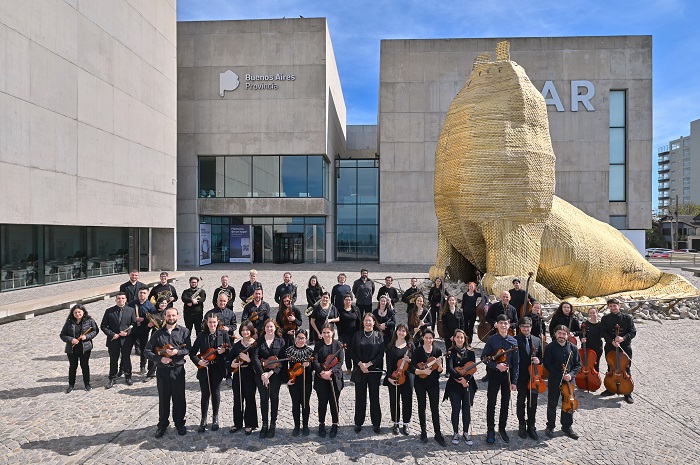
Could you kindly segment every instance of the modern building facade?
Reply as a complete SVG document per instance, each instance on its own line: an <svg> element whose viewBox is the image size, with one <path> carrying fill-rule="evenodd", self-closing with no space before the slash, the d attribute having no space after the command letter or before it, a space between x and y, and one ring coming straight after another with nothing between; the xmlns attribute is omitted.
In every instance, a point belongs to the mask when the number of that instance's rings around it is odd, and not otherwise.
<svg viewBox="0 0 700 465"><path fill-rule="evenodd" d="M18 0L0 1L0 193L3 199L0 209L0 291L121 272L131 266L145 270L175 268L176 184L176 0L137 2L118 0L103 2L64 0L28 3Z"/></svg>
<svg viewBox="0 0 700 465"><path fill-rule="evenodd" d="M675 205L700 204L700 153L700 119L690 122L690 135L670 141L669 145L659 149L658 158L658 188L659 211L665 213L673 212Z"/></svg>

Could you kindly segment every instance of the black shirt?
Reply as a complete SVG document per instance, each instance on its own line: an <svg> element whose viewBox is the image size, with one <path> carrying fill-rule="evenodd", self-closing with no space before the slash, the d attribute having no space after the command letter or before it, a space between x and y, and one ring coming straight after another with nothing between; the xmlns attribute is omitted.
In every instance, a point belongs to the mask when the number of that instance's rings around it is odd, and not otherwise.
<svg viewBox="0 0 700 465"><path fill-rule="evenodd" d="M357 305L351 304L351 309L348 311L343 308L339 311L340 320L338 326L338 333L344 335L353 335L362 328L361 313Z"/></svg>
<svg viewBox="0 0 700 465"><path fill-rule="evenodd" d="M153 301L157 302L154 305L162 298L166 298L173 297L173 301L168 303L168 308L172 308L174 302L178 300L178 295L176 290L174 286L168 283L164 284L159 283L152 288L148 298L153 302Z"/></svg>
<svg viewBox="0 0 700 465"><path fill-rule="evenodd" d="M399 300L398 292L396 288L390 287L382 286L377 293L377 302L382 296L387 295L391 301L392 305L396 304Z"/></svg>
<svg viewBox="0 0 700 465"><path fill-rule="evenodd" d="M145 349L145 356L150 360L156 362L159 368L173 368L185 365L185 357L190 353L190 331L186 328L177 324L169 334L166 326L154 332L148 342ZM154 353L155 347L164 347L169 344L177 349L179 354L170 357L172 361L171 365L175 366L164 365L161 361L163 357Z"/></svg>
<svg viewBox="0 0 700 465"><path fill-rule="evenodd" d="M283 338L275 337L270 345L268 346L264 335L257 340L257 346L253 349L251 358L255 372L260 375L265 371L271 371L275 374L279 374L286 365L284 362L277 365L273 370L263 369L262 364L263 360L273 356L277 357L279 359L285 358L286 343Z"/></svg>
<svg viewBox="0 0 700 465"><path fill-rule="evenodd" d="M566 365L568 373L572 376L572 380L581 368L579 352L576 347L567 340L563 346L556 341L547 345L544 354L543 364L545 368L549 373L549 380L548 385L557 384L563 375L563 365Z"/></svg>
<svg viewBox="0 0 700 465"><path fill-rule="evenodd" d="M227 304L227 308L233 310L233 304L235 300L236 296L235 289L231 286L225 287L221 286L216 288L213 294L212 303L213 307L217 307L217 301L220 294L222 293L226 294L229 298Z"/></svg>
<svg viewBox="0 0 700 465"><path fill-rule="evenodd" d="M200 332L192 346L189 355L192 362L199 368L198 362L200 361L199 354L204 352L208 349L213 348L217 349L220 347L227 345L226 350L221 354L217 354L215 359L209 362L210 370L217 370L221 376L225 376L226 372L226 360L231 341L227 332L223 330L218 330L211 334L207 328L205 331ZM205 367L200 370L203 376L206 376ZM202 376L198 373L198 377Z"/></svg>
<svg viewBox="0 0 700 465"><path fill-rule="evenodd" d="M343 304L344 298L347 293L351 293L351 289L349 285L345 284L337 284L332 288L331 297L331 302L339 309L343 308Z"/></svg>
<svg viewBox="0 0 700 465"><path fill-rule="evenodd" d="M426 363L430 357L438 358L442 356L442 351L434 345L433 345L431 353L426 353L424 346L421 345L414 350L411 360L410 372L414 374L418 364L421 363ZM417 384L438 384L440 374L437 369L432 371L426 378L422 378L417 375L413 381Z"/></svg>
<svg viewBox="0 0 700 465"><path fill-rule="evenodd" d="M283 283L278 285L275 292L274 299L277 304L280 304L283 296L289 294L292 299L292 303L295 303L297 299L297 286L291 282L287 284Z"/></svg>
<svg viewBox="0 0 700 465"><path fill-rule="evenodd" d="M612 342L616 336L616 325L620 324L620 330L619 335L625 339L620 344L621 347L628 347L631 345L631 341L636 335L636 328L633 317L620 311L616 314L612 312L603 316L600 322L600 326L601 332L606 343L606 352L614 349Z"/></svg>
<svg viewBox="0 0 700 465"><path fill-rule="evenodd" d="M258 332L258 335L262 334L263 328L266 320L271 317L271 310L269 304L262 300L261 300L259 305L256 305L254 301L252 301L245 306L242 313L242 321L249 320L253 312L257 312L258 319L252 323Z"/></svg>

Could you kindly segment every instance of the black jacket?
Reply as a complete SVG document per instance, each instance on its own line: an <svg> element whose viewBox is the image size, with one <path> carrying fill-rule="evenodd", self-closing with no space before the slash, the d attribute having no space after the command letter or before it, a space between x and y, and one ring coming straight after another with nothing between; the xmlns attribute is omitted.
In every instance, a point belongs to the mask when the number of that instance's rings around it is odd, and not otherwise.
<svg viewBox="0 0 700 465"><path fill-rule="evenodd" d="M498 301L490 306L486 314L486 321L490 323L492 327L495 327L497 318L499 315L504 314L509 317L510 325L510 329L515 331L517 327L518 321L517 310L512 305L508 304L507 308L504 309L504 307L501 301Z"/></svg>
<svg viewBox="0 0 700 465"><path fill-rule="evenodd" d="M360 278L353 282L352 293L356 296L356 305L372 305L373 295L375 291L375 286L374 281L368 278L365 282Z"/></svg>
<svg viewBox="0 0 700 465"><path fill-rule="evenodd" d="M348 345L348 355L353 361L354 367L351 376L351 381L357 383L364 374L359 367L360 362L368 363L371 362L373 366L369 367L369 371L378 372L382 371L384 355L384 345L383 336L381 332L373 330L369 338L365 337L364 330L360 330L352 336L352 343ZM381 376L378 374L369 374L369 376ZM368 352L364 356L362 352ZM372 350L365 350L369 348Z"/></svg>
<svg viewBox="0 0 700 465"><path fill-rule="evenodd" d="M191 349L190 338L190 331L186 328L177 324L170 334L165 326L153 333L146 346L145 351L146 358L156 363L159 369L180 367L185 365L185 357L189 354ZM177 349L179 353L171 358L173 362L167 366L161 362L163 356L158 355L153 351L158 347L164 347L169 344Z"/></svg>
<svg viewBox="0 0 700 465"><path fill-rule="evenodd" d="M277 304L280 304L283 296L287 294L291 295L292 299L292 304L296 303L297 297L297 287L294 283L290 282L289 284L282 283L278 285L275 292L274 299Z"/></svg>
<svg viewBox="0 0 700 465"><path fill-rule="evenodd" d="M482 351L481 357L483 361L488 356L494 356L499 349L508 350L517 345L516 339L512 336L508 335L504 338L497 332L490 337L486 342ZM506 363L509 367L510 383L515 385L519 377L519 357L517 351L506 353ZM497 363L492 360L484 362L489 370L500 373L496 367Z"/></svg>
<svg viewBox="0 0 700 465"><path fill-rule="evenodd" d="M384 295L388 295L393 307L399 300L398 290L393 287L387 288L386 286L382 286L377 293L377 301Z"/></svg>
<svg viewBox="0 0 700 465"><path fill-rule="evenodd" d="M106 310L100 325L100 329L107 335L106 345L108 345L112 342L120 342L131 337L132 332L131 329L127 332L127 337L121 337L113 341L112 340L115 334L127 329L129 326L136 327L136 316L134 308L126 306L122 307L122 314L120 320L118 316L119 307L115 305Z"/></svg>
<svg viewBox="0 0 700 465"><path fill-rule="evenodd" d="M72 354L74 349L72 346L72 339L78 339L85 332L85 340L78 343L82 345L83 352L90 351L93 347L92 339L99 333L99 329L94 319L90 318L89 319L83 318L79 324L71 320L66 321L60 333L61 339L66 342L65 353ZM86 333L87 329L92 329L92 330Z"/></svg>
<svg viewBox="0 0 700 465"><path fill-rule="evenodd" d="M462 309L457 308L454 314L447 308L442 318L442 325L444 336L445 341L449 341L451 337L454 337L454 332L458 329L465 329L464 313ZM471 339L473 335L466 335ZM447 345L450 346L449 342Z"/></svg>
<svg viewBox="0 0 700 465"><path fill-rule="evenodd" d="M271 310L269 304L262 299L258 307L253 300L245 306L242 313L242 322L250 318L254 311L257 313L257 320L253 324L258 332L258 336L262 334L265 321L271 317Z"/></svg>
<svg viewBox="0 0 700 465"><path fill-rule="evenodd" d="M285 358L286 348L286 344L283 338L277 337L273 339L272 344L268 347L264 335L257 339L257 345L251 352L251 359L255 373L260 375L265 371L270 371L270 370L262 368L262 360L267 359L272 356L282 359ZM287 366L286 362L282 362L275 367L272 371L275 375L280 373L284 367L285 371Z"/></svg>
<svg viewBox="0 0 700 465"><path fill-rule="evenodd" d="M138 298L138 293L140 289L148 289L147 285L137 280L136 283L132 284L131 281L127 281L127 282L121 285L119 289L120 291L125 293L127 302L134 300Z"/></svg>
<svg viewBox="0 0 700 465"><path fill-rule="evenodd" d="M227 308L233 310L233 305L236 298L236 293L235 289L231 286L224 287L220 286L221 287L216 288L213 294L212 303L213 307L217 307L217 301L219 296L222 292L229 296L229 299L227 304Z"/></svg>
<svg viewBox="0 0 700 465"><path fill-rule="evenodd" d="M151 289L151 291L149 294L149 300L155 300L156 304L161 297L166 297L171 296L175 299L168 304L168 308L173 307L173 303L178 300L178 295L176 290L173 285L168 283L164 284L159 283Z"/></svg>
<svg viewBox="0 0 700 465"><path fill-rule="evenodd" d="M463 393L465 389L457 380L462 377L460 375L455 369L455 367L462 367L470 362L475 363L476 360L474 351L467 349L462 357L459 351L452 348L446 357L446 370L449 377L446 386L443 400L447 398L449 392L454 392ZM467 378L472 401L473 400L473 396L478 387L475 379L473 375L468 375Z"/></svg>
<svg viewBox="0 0 700 465"><path fill-rule="evenodd" d="M331 297L331 302L339 309L343 308L344 304L343 305L345 294L352 293L351 288L348 284L337 284L332 288Z"/></svg>
<svg viewBox="0 0 700 465"><path fill-rule="evenodd" d="M227 332L223 330L217 330L211 337L208 328L204 331L200 332L192 346L189 355L190 359L198 369L197 374L197 379L204 379L207 375L207 368L199 368L199 354L204 352L210 348L218 348L225 345L229 345L223 353L217 355L214 361L209 362L209 370L216 370L223 378L226 374L226 361L228 353L230 349L231 341Z"/></svg>
<svg viewBox="0 0 700 465"><path fill-rule="evenodd" d="M555 313L551 319L549 323L549 331L551 338L552 343L554 343L556 339L554 334L556 326L563 325L568 327L570 332L572 332L577 337L580 333L580 322L576 316L568 316L561 313Z"/></svg>
<svg viewBox="0 0 700 465"><path fill-rule="evenodd" d="M197 315L202 314L204 310L204 303L206 300L206 292L202 289L199 293L196 305L189 305L192 303L192 299L197 289L188 288L182 292L183 313L190 315L194 314Z"/></svg>
<svg viewBox="0 0 700 465"><path fill-rule="evenodd" d="M543 364L545 368L549 373L548 387L554 384L558 385L563 375L563 365L567 364L567 372L572 376L572 380L581 368L580 358L578 349L567 340L563 347L556 341L547 345L544 355Z"/></svg>
<svg viewBox="0 0 700 465"><path fill-rule="evenodd" d="M254 291L258 289L263 290L263 286L260 282L256 280L256 281L252 283L248 280L243 283L239 293L239 297L241 301L246 302L249 297L253 295Z"/></svg>
<svg viewBox="0 0 700 465"><path fill-rule="evenodd" d="M616 336L616 325L620 324L620 330L619 335L623 337L624 341L619 345L623 348L630 347L631 341L636 335L636 327L632 316L621 312L616 314L610 313L603 316L599 324L602 335L606 342L605 347L606 353L614 349L612 342Z"/></svg>
<svg viewBox="0 0 700 465"><path fill-rule="evenodd" d="M543 361L543 357L542 342L540 338L532 335L530 337L530 354L527 354L526 347L525 336L519 333L516 337L518 347L519 365L519 375L516 383L519 385L527 384L530 378L529 373L529 368L531 364L531 357L537 357L542 365Z"/></svg>
<svg viewBox="0 0 700 465"><path fill-rule="evenodd" d="M338 333L347 336L352 336L362 328L362 316L360 310L355 304L351 304L351 310L347 311L342 307L338 310L340 319L338 326Z"/></svg>
<svg viewBox="0 0 700 465"><path fill-rule="evenodd" d="M331 370L332 374L332 380L335 384L337 392L340 392L344 386L343 375L344 351L339 341L334 339L328 347L322 339L315 344L314 351L314 358L311 363L315 373L314 382L314 389L318 391L322 383L328 382L320 377L321 371L324 371L322 365L330 354L337 356L338 362Z"/></svg>

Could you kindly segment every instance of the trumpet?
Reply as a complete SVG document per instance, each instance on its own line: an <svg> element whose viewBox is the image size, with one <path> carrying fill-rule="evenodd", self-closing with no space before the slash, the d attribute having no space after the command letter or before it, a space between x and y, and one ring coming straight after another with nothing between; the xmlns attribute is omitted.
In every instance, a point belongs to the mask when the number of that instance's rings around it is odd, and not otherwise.
<svg viewBox="0 0 700 465"><path fill-rule="evenodd" d="M241 301L241 307L243 308L249 303L253 301L254 297L253 293L252 295L249 296L245 301Z"/></svg>

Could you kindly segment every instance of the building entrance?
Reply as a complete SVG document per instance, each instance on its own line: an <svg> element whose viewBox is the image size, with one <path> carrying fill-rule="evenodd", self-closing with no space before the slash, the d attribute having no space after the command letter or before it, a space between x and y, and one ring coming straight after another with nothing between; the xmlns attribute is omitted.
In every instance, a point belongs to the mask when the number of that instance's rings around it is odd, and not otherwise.
<svg viewBox="0 0 700 465"><path fill-rule="evenodd" d="M294 263L292 264L304 263L304 235L299 233L275 233L273 241L274 252L273 253L273 259L274 263Z"/></svg>

